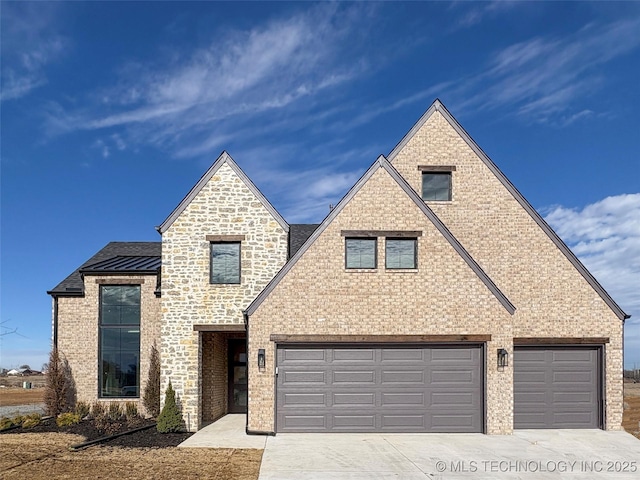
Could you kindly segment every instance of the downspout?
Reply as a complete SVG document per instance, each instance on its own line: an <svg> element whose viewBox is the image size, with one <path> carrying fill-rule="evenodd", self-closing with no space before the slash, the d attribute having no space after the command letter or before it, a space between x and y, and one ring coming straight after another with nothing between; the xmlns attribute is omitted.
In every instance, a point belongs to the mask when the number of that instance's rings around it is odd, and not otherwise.
<svg viewBox="0 0 640 480"><path fill-rule="evenodd" d="M250 375L249 373L251 369L250 365L249 352L249 316L244 309L243 316L245 325L246 335L247 366L247 384L250 385ZM248 418L249 418L249 402L247 402L247 410L245 428L245 433L248 435L262 435L275 436L275 432L270 432L250 430Z"/></svg>
<svg viewBox="0 0 640 480"><path fill-rule="evenodd" d="M58 297L55 295L52 296L53 302L52 327L52 349L57 349L58 343Z"/></svg>

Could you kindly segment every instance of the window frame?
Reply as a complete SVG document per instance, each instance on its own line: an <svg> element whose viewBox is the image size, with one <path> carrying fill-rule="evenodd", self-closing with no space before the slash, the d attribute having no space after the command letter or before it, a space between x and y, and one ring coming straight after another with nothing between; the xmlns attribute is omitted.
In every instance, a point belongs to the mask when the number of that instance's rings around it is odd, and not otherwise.
<svg viewBox="0 0 640 480"><path fill-rule="evenodd" d="M344 263L345 269L350 270L374 270L378 268L378 237L345 237L344 248ZM373 243L373 251L374 255L373 260L373 267L361 267L363 266L353 267L349 266L348 257L348 243L353 240L364 241L369 241Z"/></svg>
<svg viewBox="0 0 640 480"><path fill-rule="evenodd" d="M142 340L141 336L142 324L142 288L141 283L107 283L98 285L99 290L98 319L98 383L98 399L141 399L141 378L140 373ZM104 362L103 355L104 350L103 345L103 330L117 330L132 329L137 327L138 341L137 361L136 374L136 395L105 395L103 389ZM103 323L103 290L110 287L131 288L137 288L138 294L138 323ZM125 385L120 387L121 390L131 386ZM123 347L120 346L120 352Z"/></svg>
<svg viewBox="0 0 640 480"><path fill-rule="evenodd" d="M421 173L422 186L421 191L421 197L423 201L428 202L451 202L453 198L453 170L422 170ZM448 176L448 197L445 199L425 198L425 193L424 189L425 181L425 175L440 176Z"/></svg>
<svg viewBox="0 0 640 480"><path fill-rule="evenodd" d="M385 237L385 270L417 270L418 266L418 238L408 237ZM413 242L413 267L404 267L400 266L396 267L391 267L388 265L389 257L388 251L389 241L395 241L404 242L408 243L409 241Z"/></svg>
<svg viewBox="0 0 640 480"><path fill-rule="evenodd" d="M242 282L242 240L216 240L209 242L209 285L240 285ZM238 247L237 281L231 282L214 282L213 279L213 250L215 245L237 245Z"/></svg>

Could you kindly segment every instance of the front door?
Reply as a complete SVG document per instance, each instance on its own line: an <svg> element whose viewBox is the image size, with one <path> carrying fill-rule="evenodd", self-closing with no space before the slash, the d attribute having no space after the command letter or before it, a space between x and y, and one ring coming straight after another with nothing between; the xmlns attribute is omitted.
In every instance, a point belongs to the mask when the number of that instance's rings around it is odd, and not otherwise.
<svg viewBox="0 0 640 480"><path fill-rule="evenodd" d="M229 383L228 388L229 394L228 405L229 403L228 413L247 413L248 388L247 379L247 364L246 343L246 339L233 339L229 341L228 349L229 355L228 361L229 369Z"/></svg>

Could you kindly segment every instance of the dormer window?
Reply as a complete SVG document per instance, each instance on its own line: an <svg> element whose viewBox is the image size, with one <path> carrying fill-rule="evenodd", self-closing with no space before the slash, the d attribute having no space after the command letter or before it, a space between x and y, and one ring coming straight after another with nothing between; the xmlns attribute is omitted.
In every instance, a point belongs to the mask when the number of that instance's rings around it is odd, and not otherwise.
<svg viewBox="0 0 640 480"><path fill-rule="evenodd" d="M422 199L426 201L452 201L452 172L455 171L455 166L420 166L418 167L422 172Z"/></svg>

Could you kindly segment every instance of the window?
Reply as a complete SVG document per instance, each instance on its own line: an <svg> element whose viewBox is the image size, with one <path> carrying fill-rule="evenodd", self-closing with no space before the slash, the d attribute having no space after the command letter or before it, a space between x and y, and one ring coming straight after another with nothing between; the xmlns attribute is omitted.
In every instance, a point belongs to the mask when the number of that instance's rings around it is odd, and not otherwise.
<svg viewBox="0 0 640 480"><path fill-rule="evenodd" d="M140 324L140 285L103 285L100 289L99 368L99 396L104 398L123 397L139 397Z"/></svg>
<svg viewBox="0 0 640 480"><path fill-rule="evenodd" d="M416 260L417 240L405 238L399 239L387 238L385 243L386 245L386 269L417 269Z"/></svg>
<svg viewBox="0 0 640 480"><path fill-rule="evenodd" d="M345 238L345 245L346 252L345 257L345 265L347 269L372 269L376 268L376 262L377 238Z"/></svg>
<svg viewBox="0 0 640 480"><path fill-rule="evenodd" d="M422 199L426 201L451 201L452 197L451 178L451 172L422 172Z"/></svg>
<svg viewBox="0 0 640 480"><path fill-rule="evenodd" d="M241 242L212 242L210 248L210 284L240 284L240 260Z"/></svg>

